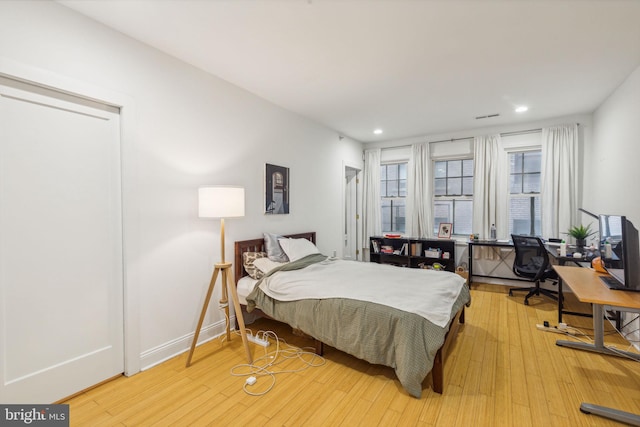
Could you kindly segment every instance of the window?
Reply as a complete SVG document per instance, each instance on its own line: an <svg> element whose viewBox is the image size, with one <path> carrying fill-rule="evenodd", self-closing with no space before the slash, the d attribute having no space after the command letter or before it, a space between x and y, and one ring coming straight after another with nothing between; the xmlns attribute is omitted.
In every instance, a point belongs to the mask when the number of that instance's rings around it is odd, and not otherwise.
<svg viewBox="0 0 640 427"><path fill-rule="evenodd" d="M404 233L406 213L405 211L407 190L407 163L381 164L381 200L382 232L393 232Z"/></svg>
<svg viewBox="0 0 640 427"><path fill-rule="evenodd" d="M540 236L541 232L540 192L541 182L541 151L516 152L509 154L510 173L509 188L509 234L519 234Z"/></svg>
<svg viewBox="0 0 640 427"><path fill-rule="evenodd" d="M462 159L460 160L450 160L436 161L434 171L434 235L438 234L439 223L453 223L453 235L470 235L472 231L473 203L473 159Z"/></svg>

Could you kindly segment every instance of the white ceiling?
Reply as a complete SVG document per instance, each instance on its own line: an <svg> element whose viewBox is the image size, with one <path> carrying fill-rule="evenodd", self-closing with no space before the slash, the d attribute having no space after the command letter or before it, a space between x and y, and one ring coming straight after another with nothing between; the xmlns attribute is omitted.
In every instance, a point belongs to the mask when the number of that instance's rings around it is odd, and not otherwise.
<svg viewBox="0 0 640 427"><path fill-rule="evenodd" d="M323 124L345 135L364 142L396 139L591 112L640 64L640 0L443 0L439 1L371 0L127 0L59 0L64 5L285 108ZM516 114L513 107L523 104L530 106L528 113ZM478 120L474 117L497 113L500 117ZM371 132L378 127L385 130L379 137Z"/></svg>

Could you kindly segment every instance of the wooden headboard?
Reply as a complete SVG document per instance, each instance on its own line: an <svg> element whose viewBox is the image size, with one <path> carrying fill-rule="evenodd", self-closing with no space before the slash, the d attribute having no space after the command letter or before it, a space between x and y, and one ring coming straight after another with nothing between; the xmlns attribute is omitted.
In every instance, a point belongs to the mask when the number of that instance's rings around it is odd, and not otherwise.
<svg viewBox="0 0 640 427"><path fill-rule="evenodd" d="M247 274L243 267L243 263L242 254L246 252L264 252L264 238L255 239L240 241L236 241L234 244L234 274L236 285L238 280ZM308 240L315 244L316 242L316 232L307 232L305 233L301 233L282 236L289 238L303 238Z"/></svg>

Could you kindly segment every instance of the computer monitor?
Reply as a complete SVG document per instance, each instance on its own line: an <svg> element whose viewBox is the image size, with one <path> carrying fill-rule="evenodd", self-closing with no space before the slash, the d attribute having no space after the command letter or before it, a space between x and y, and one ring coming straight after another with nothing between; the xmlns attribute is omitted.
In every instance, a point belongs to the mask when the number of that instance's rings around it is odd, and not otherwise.
<svg viewBox="0 0 640 427"><path fill-rule="evenodd" d="M605 268L614 280L603 280L610 288L623 290L640 291L640 243L637 230L631 222L625 216L615 215L599 215L600 249L601 258ZM612 245L608 249L607 244Z"/></svg>

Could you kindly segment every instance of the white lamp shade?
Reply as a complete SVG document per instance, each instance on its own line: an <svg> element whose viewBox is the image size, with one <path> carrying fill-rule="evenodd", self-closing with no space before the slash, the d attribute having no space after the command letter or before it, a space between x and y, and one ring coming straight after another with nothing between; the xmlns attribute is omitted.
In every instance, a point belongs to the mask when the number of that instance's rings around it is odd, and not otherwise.
<svg viewBox="0 0 640 427"><path fill-rule="evenodd" d="M245 212L244 191L244 187L224 186L206 186L199 188L198 192L199 198L199 217L204 218L220 218L243 217Z"/></svg>

